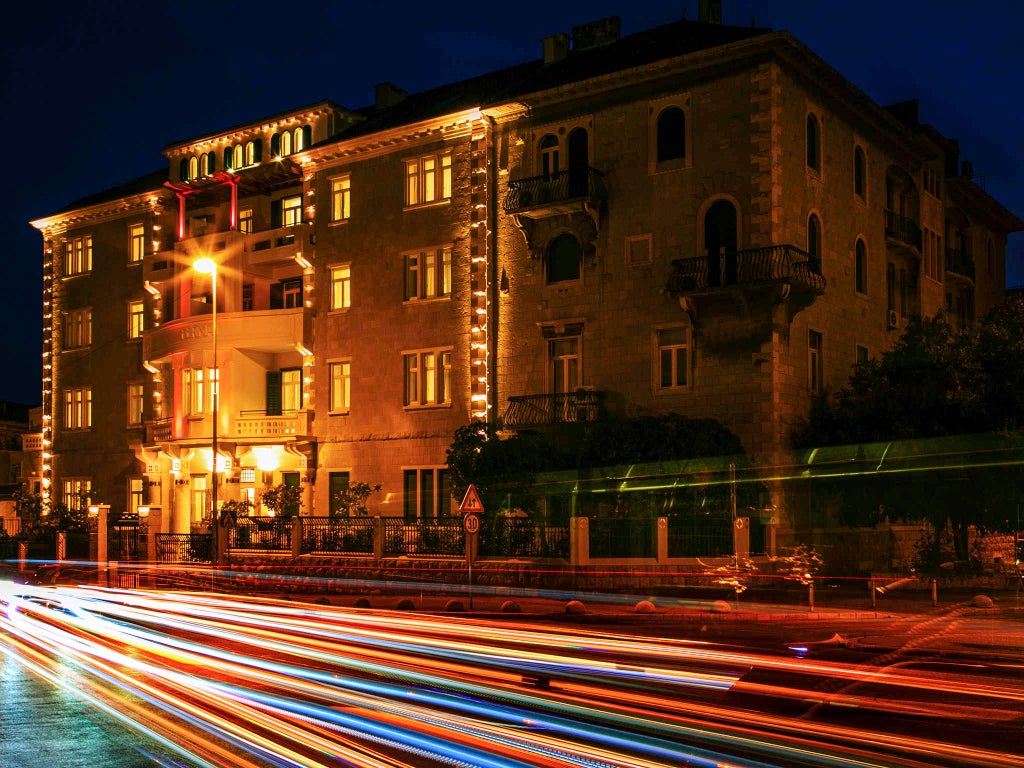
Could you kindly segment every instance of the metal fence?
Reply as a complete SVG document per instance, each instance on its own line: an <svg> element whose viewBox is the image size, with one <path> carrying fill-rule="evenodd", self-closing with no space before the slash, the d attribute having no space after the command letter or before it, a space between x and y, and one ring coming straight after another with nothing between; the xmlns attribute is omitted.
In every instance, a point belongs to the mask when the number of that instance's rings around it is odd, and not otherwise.
<svg viewBox="0 0 1024 768"><path fill-rule="evenodd" d="M384 518L385 531L384 556L414 555L419 556L463 557L465 553L465 534L461 521L415 521L409 522L396 518Z"/></svg>
<svg viewBox="0 0 1024 768"><path fill-rule="evenodd" d="M156 534L156 554L158 562L169 563L207 563L212 562L214 549L213 535L208 533L186 533L182 534Z"/></svg>
<svg viewBox="0 0 1024 768"><path fill-rule="evenodd" d="M338 518L305 516L301 518L302 534L301 551L306 552L333 553L351 555L374 555L374 520L370 518Z"/></svg>
<svg viewBox="0 0 1024 768"><path fill-rule="evenodd" d="M292 524L290 520L271 516L249 516L237 518L236 524L229 528L228 546L232 549L272 551L286 551L290 552L292 548L291 539Z"/></svg>
<svg viewBox="0 0 1024 768"><path fill-rule="evenodd" d="M670 523L668 530L667 544L669 557L715 557L730 556L734 554L734 539L731 526L693 530L687 530L683 528L673 528Z"/></svg>
<svg viewBox="0 0 1024 768"><path fill-rule="evenodd" d="M656 518L634 518L590 518L589 523L590 558L656 558Z"/></svg>
<svg viewBox="0 0 1024 768"><path fill-rule="evenodd" d="M569 532L566 526L552 526L536 522L528 518L506 517L497 517L483 520L480 531L478 553L482 557L557 558L569 559Z"/></svg>

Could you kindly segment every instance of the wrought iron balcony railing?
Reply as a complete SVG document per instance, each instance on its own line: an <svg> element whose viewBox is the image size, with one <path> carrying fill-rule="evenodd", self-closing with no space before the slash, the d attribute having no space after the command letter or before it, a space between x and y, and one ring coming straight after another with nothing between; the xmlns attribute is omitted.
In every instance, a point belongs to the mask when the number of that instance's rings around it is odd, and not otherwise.
<svg viewBox="0 0 1024 768"><path fill-rule="evenodd" d="M571 393L539 394L509 397L508 406L503 417L504 427L513 428L550 425L564 423L590 423L598 420L604 415L604 393L599 391L579 390Z"/></svg>
<svg viewBox="0 0 1024 768"><path fill-rule="evenodd" d="M796 287L803 287L818 295L824 291L826 281L821 272L820 260L793 245L778 245L761 248L749 249L719 255L680 259L672 262L673 269L665 289L672 295L699 293L727 286L776 282L787 283Z"/></svg>
<svg viewBox="0 0 1024 768"><path fill-rule="evenodd" d="M509 188L503 204L506 213L516 213L529 209L546 207L581 199L606 200L606 195L602 174L594 168L587 168L585 173L572 170L562 171L552 174L509 181Z"/></svg>
<svg viewBox="0 0 1024 768"><path fill-rule="evenodd" d="M914 247L920 250L922 242L921 228L914 219L891 210L887 209L884 211L885 217L885 231L886 237Z"/></svg>
<svg viewBox="0 0 1024 768"><path fill-rule="evenodd" d="M972 256L964 250L952 248L946 248L945 257L945 272L964 277L972 281L975 279L975 264Z"/></svg>

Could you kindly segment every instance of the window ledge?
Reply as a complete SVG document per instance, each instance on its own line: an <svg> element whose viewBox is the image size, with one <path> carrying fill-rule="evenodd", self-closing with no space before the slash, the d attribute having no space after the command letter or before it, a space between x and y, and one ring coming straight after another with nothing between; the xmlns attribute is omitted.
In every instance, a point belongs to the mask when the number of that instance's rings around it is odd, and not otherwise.
<svg viewBox="0 0 1024 768"><path fill-rule="evenodd" d="M416 404L412 404L404 405L404 410L408 412L437 410L448 409L452 408L452 403L448 402L447 403Z"/></svg>
<svg viewBox="0 0 1024 768"><path fill-rule="evenodd" d="M442 302L450 301L451 297L451 293L446 295L433 297L404 299L403 304L406 305L413 305L434 304Z"/></svg>
<svg viewBox="0 0 1024 768"><path fill-rule="evenodd" d="M413 205L407 205L403 207L403 212L417 210L433 208L451 205L451 198L425 203L420 203Z"/></svg>
<svg viewBox="0 0 1024 768"><path fill-rule="evenodd" d="M329 411L327 416L345 416L350 415L351 411L350 409L348 410L343 410Z"/></svg>
<svg viewBox="0 0 1024 768"><path fill-rule="evenodd" d="M347 225L350 222L351 218L328 221L328 227L334 227L343 225Z"/></svg>

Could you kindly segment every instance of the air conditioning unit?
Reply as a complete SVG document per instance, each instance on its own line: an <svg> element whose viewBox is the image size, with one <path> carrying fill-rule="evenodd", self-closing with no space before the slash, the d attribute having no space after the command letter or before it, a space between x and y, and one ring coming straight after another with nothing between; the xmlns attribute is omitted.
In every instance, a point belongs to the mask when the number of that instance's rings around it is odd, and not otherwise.
<svg viewBox="0 0 1024 768"><path fill-rule="evenodd" d="M895 329L899 327L899 322L900 318L898 312L895 310L889 310L887 313L887 329Z"/></svg>

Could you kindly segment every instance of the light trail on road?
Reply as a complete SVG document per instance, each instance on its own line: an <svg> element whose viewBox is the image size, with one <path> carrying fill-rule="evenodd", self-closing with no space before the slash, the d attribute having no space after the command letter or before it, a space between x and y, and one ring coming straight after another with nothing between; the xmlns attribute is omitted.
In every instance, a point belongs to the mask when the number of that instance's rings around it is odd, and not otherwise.
<svg viewBox="0 0 1024 768"><path fill-rule="evenodd" d="M916 714L925 704L908 696L939 691L977 700L972 706L947 706L942 715L1022 722L1024 685L963 677L948 679L919 670L895 669L867 672L858 666L740 652L697 641L660 639L523 623L501 623L458 617L333 608L265 598L199 593L28 586L0 583L0 649L42 677L71 690L104 712L200 767L337 766L416 768L427 766L634 768L821 766L844 768L951 765L1018 766L1020 756L964 745L840 725L731 706L729 697L741 691L780 700L826 702L835 706ZM894 689L900 697L880 701L878 694L818 693L809 688L744 682L742 677L752 668L828 681L851 681Z"/></svg>

